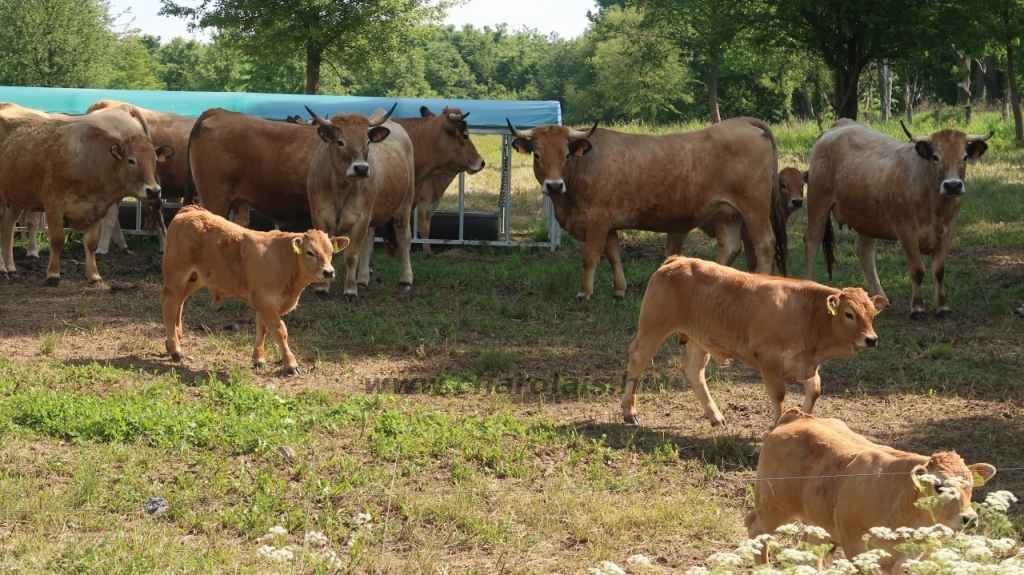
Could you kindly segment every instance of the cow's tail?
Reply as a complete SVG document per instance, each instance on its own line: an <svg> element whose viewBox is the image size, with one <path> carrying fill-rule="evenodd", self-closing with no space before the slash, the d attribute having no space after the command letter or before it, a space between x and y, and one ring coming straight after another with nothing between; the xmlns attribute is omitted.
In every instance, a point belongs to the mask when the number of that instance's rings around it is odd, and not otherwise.
<svg viewBox="0 0 1024 575"><path fill-rule="evenodd" d="M749 121L751 125L762 130L771 143L773 156L771 201L770 214L770 221L775 240L775 263L783 277L787 275L788 248L787 222L784 201L781 192L779 179L778 156L777 142L770 127L763 121L751 118Z"/></svg>
<svg viewBox="0 0 1024 575"><path fill-rule="evenodd" d="M187 147L187 151L186 162L187 166L186 183L186 192L183 199L182 204L185 205L195 204L197 192L192 166L192 151L194 142L201 132L203 122L208 116L209 111L202 114L196 121L191 129Z"/></svg>
<svg viewBox="0 0 1024 575"><path fill-rule="evenodd" d="M383 237L384 241L385 254L391 258L397 257L399 252L399 246L394 217L385 224Z"/></svg>
<svg viewBox="0 0 1024 575"><path fill-rule="evenodd" d="M834 252L835 246L835 236L831 216L831 212L828 212L826 221L822 244L828 276L831 282L836 265L836 261Z"/></svg>

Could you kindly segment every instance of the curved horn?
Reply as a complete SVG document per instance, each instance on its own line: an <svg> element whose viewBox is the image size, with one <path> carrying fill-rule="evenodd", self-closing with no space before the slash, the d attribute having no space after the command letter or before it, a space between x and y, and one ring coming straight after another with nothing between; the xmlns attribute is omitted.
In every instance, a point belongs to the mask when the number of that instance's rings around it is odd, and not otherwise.
<svg viewBox="0 0 1024 575"><path fill-rule="evenodd" d="M582 139L589 138L594 132L598 126L598 122L595 122L594 126L588 131L583 131L572 129L569 130L569 139Z"/></svg>
<svg viewBox="0 0 1024 575"><path fill-rule="evenodd" d="M506 118L507 123L510 131L515 137L527 139L532 138L533 129L527 130L522 130L522 131L515 129L508 118Z"/></svg>
<svg viewBox="0 0 1024 575"><path fill-rule="evenodd" d="M931 136L917 137L913 136L909 131L901 118L900 124L905 133L911 142L915 143L922 142L931 143Z"/></svg>
<svg viewBox="0 0 1024 575"><path fill-rule="evenodd" d="M453 122L459 122L465 119L469 114L465 114L461 115L453 112L447 114L448 119Z"/></svg>
<svg viewBox="0 0 1024 575"><path fill-rule="evenodd" d="M397 107L397 101L391 109L386 112L382 117L378 119L378 115L375 111L374 115L370 119L370 126L373 127L379 126L385 122L390 117Z"/></svg>
<svg viewBox="0 0 1024 575"><path fill-rule="evenodd" d="M320 117L307 106L304 106L311 116L314 123L325 126L333 126L330 122Z"/></svg>
<svg viewBox="0 0 1024 575"><path fill-rule="evenodd" d="M972 142L976 142L985 141L989 139L994 136L994 131L990 131L989 133L980 135L967 135L965 140L969 143Z"/></svg>

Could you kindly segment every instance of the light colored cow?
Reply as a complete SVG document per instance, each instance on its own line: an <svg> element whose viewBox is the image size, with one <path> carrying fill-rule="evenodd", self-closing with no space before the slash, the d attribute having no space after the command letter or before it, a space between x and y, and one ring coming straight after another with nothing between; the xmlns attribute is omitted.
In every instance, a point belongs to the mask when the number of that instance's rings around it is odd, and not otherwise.
<svg viewBox="0 0 1024 575"><path fill-rule="evenodd" d="M937 523L957 531L977 524L978 518L971 505L973 485L990 480L997 472L993 466L983 463L968 465L953 451L938 452L928 456L905 452L874 443L852 431L841 420L816 418L793 407L784 414L761 448L754 488L754 509L744 519L750 538L773 533L780 526L796 520L825 529L831 536L829 542L842 548L848 559L867 551L865 536L872 549L882 549L891 555L878 562L883 572L897 574L908 557L894 548L904 540L881 539L868 534L871 528L882 527L890 529L928 527ZM914 505L923 497L933 497L936 507ZM929 483L920 479L927 473L940 482ZM764 564L767 558L763 552L756 562Z"/></svg>
<svg viewBox="0 0 1024 575"><path fill-rule="evenodd" d="M288 374L299 374L298 364L288 345L286 327L281 317L295 308L302 290L311 283L331 279L335 273L331 264L332 254L342 250L350 243L346 237L330 238L321 231L311 230L305 233L261 232L246 229L196 206L184 206L169 225L163 263L164 287L160 298L167 336L166 348L173 361L181 361L182 315L184 301L197 290L205 286L218 297L234 296L250 304L257 312L257 331L252 360L257 367L265 365L264 346L268 330L280 349L284 368Z"/></svg>
<svg viewBox="0 0 1024 575"><path fill-rule="evenodd" d="M718 364L729 359L737 359L761 372L772 406L774 422L779 420L787 382L800 382L805 388L804 411L811 412L821 390L820 365L829 359L855 355L858 351L878 345L878 337L873 329L874 315L888 304L883 296L870 297L860 288L835 289L808 281L745 273L720 264L682 257L669 257L652 277L642 302L637 336L630 345L626 389L621 404L626 423L639 424L636 413L636 395L641 375L667 336L677 333L679 342L686 345L683 372L712 425L725 425L725 420L709 393L705 379L705 367L712 356Z"/></svg>

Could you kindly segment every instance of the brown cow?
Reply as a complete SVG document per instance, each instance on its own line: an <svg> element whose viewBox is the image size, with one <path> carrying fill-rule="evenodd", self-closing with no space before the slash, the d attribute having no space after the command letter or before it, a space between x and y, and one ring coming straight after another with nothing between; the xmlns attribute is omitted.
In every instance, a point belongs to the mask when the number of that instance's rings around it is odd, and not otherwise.
<svg viewBox="0 0 1024 575"><path fill-rule="evenodd" d="M148 228L154 228L157 232L161 253L165 245L166 229L160 207L163 200L180 201L185 196L187 176L187 153L181 153L158 165L157 171L162 191L160 202L144 202L144 207L147 212L144 221ZM152 140L155 146L165 145L184 152L187 148L190 131L196 119L185 116L137 108L148 123ZM105 221L101 233L98 253L106 253L111 235L121 233L115 217L112 222ZM125 105L119 101L103 99L96 102L88 108L86 114L92 114L98 111L114 108Z"/></svg>
<svg viewBox="0 0 1024 575"><path fill-rule="evenodd" d="M875 313L888 305L883 296L870 297L860 288L837 289L806 281L745 273L726 266L697 259L673 256L667 259L651 278L642 302L637 336L630 345L626 389L621 404L625 421L637 425L636 394L643 371L668 335L675 333L687 347L683 362L683 372L713 425L724 425L725 421L709 393L704 374L710 357L719 363L729 359L737 359L761 372L773 409L773 422L779 419L788 381L801 382L805 388L804 411L811 412L822 387L818 369L823 362L836 357L851 356L863 349L877 346L878 337L872 327Z"/></svg>
<svg viewBox="0 0 1024 575"><path fill-rule="evenodd" d="M234 296L250 304L257 312L257 335L252 360L257 367L265 365L264 346L268 329L281 351L283 366L288 374L299 374L298 364L287 343L287 330L281 317L295 308L302 290L309 284L332 278L335 273L331 264L332 254L342 250L349 244L347 237L330 238L321 231L310 230L305 233L264 232L252 231L232 223L197 206L184 206L169 225L163 264L164 287L160 298L167 336L166 348L173 361L181 361L182 312L185 299L202 287L206 287L217 296Z"/></svg>
<svg viewBox="0 0 1024 575"><path fill-rule="evenodd" d="M415 195L415 173L412 142L402 127L387 120L391 113L377 110L370 119L360 114L338 114L327 121L310 112L318 126L317 130L321 143L309 166L308 185L308 201L314 226L333 235L349 235L353 247L345 255L347 270L344 298L353 303L357 296L357 281L364 286L369 284L369 263L373 245L372 226L380 226L392 221L397 237L387 242L390 256L397 250L400 260L400 288L404 291L411 289L413 278L409 253L411 245L410 215ZM329 281L317 286L317 292L327 294Z"/></svg>
<svg viewBox="0 0 1024 575"><path fill-rule="evenodd" d="M941 130L925 137L908 136L913 141L908 144L848 119L841 119L814 143L811 152L808 188L808 226L805 236L805 277L812 280L819 244L824 245L828 273L830 278L835 265L831 213L839 226L848 226L859 233L857 253L865 273L870 294L885 295L876 270L874 252L876 239L898 240L907 257L913 289L910 318L923 321L926 315L921 289L925 271L921 255L931 255L931 270L935 288L934 301L937 318L952 318L943 285L945 263L951 244L953 225L961 206L967 158L976 159L985 153L988 139L994 134L968 135L956 130Z"/></svg>
<svg viewBox="0 0 1024 575"><path fill-rule="evenodd" d="M904 539L888 540L869 535L869 530L877 526L890 529L929 527L937 523L956 531L977 524L978 518L970 503L976 475L984 483L997 473L993 466L983 463L968 465L953 451L939 452L929 456L908 453L874 443L852 431L841 420L816 418L793 407L785 413L774 430L767 436L760 453L754 489L754 510L747 515L745 521L750 538L773 533L780 526L795 520L825 529L831 536L830 542L841 547L848 559L866 551L865 535L869 538L871 548L884 550L891 555L879 562L883 572L899 573L907 556L894 548ZM930 510L914 505L923 497L938 497L941 493L949 497ZM933 484L920 479L925 473L933 476L942 483ZM766 563L766 545L756 563Z"/></svg>
<svg viewBox="0 0 1024 575"><path fill-rule="evenodd" d="M0 102L0 149L10 135L21 126L29 125L34 121L49 119L49 115L44 112L22 107L16 104L7 102ZM38 212L23 213L24 224L27 229L28 237L28 247L26 257L38 260L39 255L38 236L37 232L41 221L42 213ZM0 276L10 278L2 256L0 256ZM17 221L19 216L13 212L8 215ZM17 270L12 268L11 273L17 276ZM4 249L1 244L0 249Z"/></svg>
<svg viewBox="0 0 1024 575"><path fill-rule="evenodd" d="M787 228L789 218L794 212L802 207L804 199L804 185L808 174L790 166L781 170L778 177L779 181L780 195L775 199L780 203L784 224ZM746 264L747 271L754 273L757 269L757 257L753 243L746 230L745 226L741 226L740 233ZM681 253L681 241L680 234L669 234L669 253ZM717 237L716 222L712 221L702 226L701 230L711 237ZM738 238L726 236L727 242L736 242ZM730 246L726 249L733 254L734 249ZM732 265L733 261L728 261L725 265ZM738 219L738 215L733 217Z"/></svg>
<svg viewBox="0 0 1024 575"><path fill-rule="evenodd" d="M51 251L45 286L57 286L60 282L59 256L64 244L63 223L65 218L73 229L86 231L84 239L87 278L92 284L101 282L95 259L100 220L112 204L127 196L153 199L159 197L160 191L155 172L156 163L174 155L174 150L165 146L155 149L149 138L128 128L132 120L117 119L119 114L128 117L124 110L114 109L93 117L79 117L72 121L55 120L35 121L31 127L16 130L8 137L0 151L0 205L6 210L0 232L4 246L5 267L10 272L15 270L11 248L15 220L20 210L45 211L50 234Z"/></svg>
<svg viewBox="0 0 1024 575"><path fill-rule="evenodd" d="M575 238L583 242L584 276L576 301L583 302L593 293L594 270L603 250L613 268L615 299L624 299L626 284L620 258L617 229L639 229L648 231L685 233L714 221L719 239L718 261L723 264L733 260L741 247L738 241L731 245L723 238L740 237L739 226L744 223L755 245L760 273L771 273L773 256L784 273L786 239L778 187L776 142L770 128L758 119L737 117L694 132L656 136L628 134L594 128L586 132L551 124L523 131L508 127L516 138L512 145L521 153L534 153L533 173L552 202L559 225Z"/></svg>

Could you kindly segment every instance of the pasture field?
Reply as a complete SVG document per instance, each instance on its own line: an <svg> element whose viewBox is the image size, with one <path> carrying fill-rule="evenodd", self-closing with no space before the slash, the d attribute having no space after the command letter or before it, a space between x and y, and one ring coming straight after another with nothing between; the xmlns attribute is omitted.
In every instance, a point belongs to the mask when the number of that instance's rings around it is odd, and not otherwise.
<svg viewBox="0 0 1024 575"><path fill-rule="evenodd" d="M609 266L598 266L594 297L582 306L572 303L582 274L580 244L570 241L560 250L447 249L427 260L414 252L415 288L407 295L397 291L398 264L376 253L374 282L353 306L344 305L338 288L325 302L304 294L297 310L285 318L303 375L285 378L274 366L259 372L250 367L255 313L235 299L213 312L205 289L186 302L182 365L168 361L160 312L161 263L152 238L128 238L132 252L99 256L104 287L85 285L80 238L71 241L62 261L64 281L58 289L42 288L46 263L25 262L23 246L15 247L22 278L0 283L0 572L20 573L333 573L579 573L599 562L644 553L653 565L630 572L680 573L742 540L760 442L771 426L770 406L757 372L740 364L709 365L709 383L729 426L711 429L679 370L682 349L668 339L646 373L640 396L641 429L620 423L620 387L646 281L664 258L663 235L625 231L626 301L613 301ZM855 431L898 448L924 453L955 447L969 463L983 461L1005 470L975 494L1024 487L1024 402L1021 398L1024 326L1011 312L1024 301L1024 150L1013 143L1012 126L983 114L968 131L997 130L986 155L968 167L967 191L945 277L955 320L909 321L910 284L902 252L894 242L879 242L879 273L894 306L875 319L881 347L825 364L817 415L843 418ZM498 136L474 136L489 168L467 179L471 209L497 209ZM517 155L513 197L517 229L528 235L540 219L540 193L526 157ZM777 126L781 163L806 168L816 125ZM836 286L864 285L852 231L838 233ZM790 219L791 270L803 270L804 210ZM697 232L687 240L686 254L712 259L715 242ZM292 546L293 561L279 563L256 553L264 545ZM154 494L166 498L167 512L149 517L142 503ZM1021 537L1024 516L1011 509L1012 534ZM308 530L326 534L326 548L304 540ZM916 134L933 131L930 114L914 124ZM803 388L791 386L786 406L799 405ZM263 540L275 524L290 532ZM327 550L337 554L334 565L320 556ZM901 128L893 121L884 130L896 136ZM358 513L369 513L370 525L360 525Z"/></svg>

